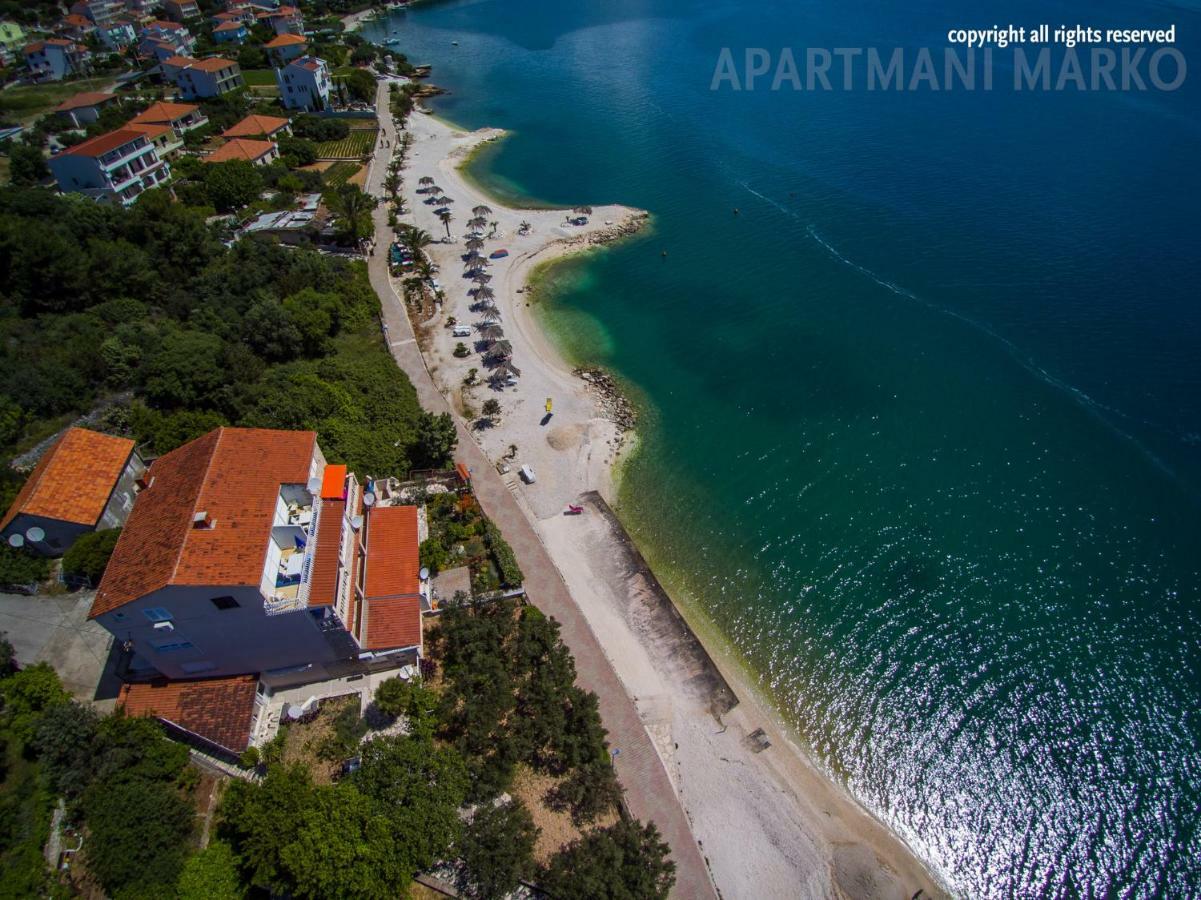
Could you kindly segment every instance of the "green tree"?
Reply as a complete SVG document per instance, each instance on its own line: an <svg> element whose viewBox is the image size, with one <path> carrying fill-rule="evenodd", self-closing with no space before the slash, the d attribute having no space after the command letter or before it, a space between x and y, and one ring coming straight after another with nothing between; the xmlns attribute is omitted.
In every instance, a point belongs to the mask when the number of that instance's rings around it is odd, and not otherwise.
<svg viewBox="0 0 1201 900"><path fill-rule="evenodd" d="M33 745L51 787L69 801L73 801L80 796L90 783L94 774L96 744L99 732L99 717L92 708L72 701L50 707L43 713L35 732Z"/></svg>
<svg viewBox="0 0 1201 900"><path fill-rule="evenodd" d="M84 808L89 837L84 851L89 870L95 874L110 894L131 890L151 892L168 891L177 882L187 853L187 842L192 833L194 816L192 808L172 785L139 779L113 778L93 783L84 796Z"/></svg>
<svg viewBox="0 0 1201 900"><path fill-rule="evenodd" d="M0 681L0 722L19 739L23 746L31 743L44 713L56 706L66 704L70 699L53 668L49 664L42 662L25 668Z"/></svg>
<svg viewBox="0 0 1201 900"><path fill-rule="evenodd" d="M491 898L502 897L517 887L521 879L532 876L535 869L533 853L539 832L527 808L519 800L500 805L486 803L477 810L469 825L465 827L459 846L460 854L468 868L470 879L469 895L479 898Z"/></svg>
<svg viewBox="0 0 1201 900"><path fill-rule="evenodd" d="M22 185L36 184L50 176L50 171L41 147L25 141L13 141L9 147L10 169L10 179L13 184Z"/></svg>
<svg viewBox="0 0 1201 900"><path fill-rule="evenodd" d="M22 549L13 548L6 543L0 543L0 585L25 585L44 581L49 575L49 561Z"/></svg>
<svg viewBox="0 0 1201 900"><path fill-rule="evenodd" d="M326 193L324 200L334 218L340 237L348 243L355 244L372 233L373 228L371 213L378 204L376 198L362 191L357 185L344 184Z"/></svg>
<svg viewBox="0 0 1201 900"><path fill-rule="evenodd" d="M352 100L362 102L373 102L376 96L377 80L371 73L361 69L356 69L347 75L344 81L346 92Z"/></svg>
<svg viewBox="0 0 1201 900"><path fill-rule="evenodd" d="M457 432L452 418L448 413L436 414L423 411L417 424L416 444L414 450L414 465L419 468L437 469L449 465L458 440Z"/></svg>
<svg viewBox="0 0 1201 900"><path fill-rule="evenodd" d="M333 293L307 288L283 300L283 307L288 319L299 335L304 354L310 358L326 355L330 349L330 338L336 332L338 323L339 297Z"/></svg>
<svg viewBox="0 0 1201 900"><path fill-rule="evenodd" d="M202 171L202 180L208 199L215 209L220 212L230 212L241 208L252 202L262 193L264 186L262 174L254 164L246 160L231 160L226 162L214 163L206 163Z"/></svg>
<svg viewBox="0 0 1201 900"><path fill-rule="evenodd" d="M251 885L262 890L285 891L290 887L289 871L283 860L283 850L302 825L306 810L314 801L315 788L307 772L299 767L271 766L264 781L257 784L236 779L230 784L219 810L218 831L231 844Z"/></svg>
<svg viewBox="0 0 1201 900"><path fill-rule="evenodd" d="M176 889L178 900L241 900L246 892L241 882L235 855L229 845L222 841L213 841L208 847L193 855L184 863Z"/></svg>
<svg viewBox="0 0 1201 900"><path fill-rule="evenodd" d="M222 360L223 342L217 335L200 331L184 331L170 334L163 340L158 353L148 361L144 392L150 401L158 406L195 408L211 404L225 381L225 371Z"/></svg>
<svg viewBox="0 0 1201 900"><path fill-rule="evenodd" d="M281 157L285 158L290 169L301 166L310 165L317 161L317 150L315 144L302 138L284 136L279 138L277 142Z"/></svg>
<svg viewBox="0 0 1201 900"><path fill-rule="evenodd" d="M244 70L266 68L268 65L268 60L265 52L261 47L249 45L241 48L238 53L237 60L239 67Z"/></svg>
<svg viewBox="0 0 1201 900"><path fill-rule="evenodd" d="M121 533L122 529L115 528L101 530L81 536L63 556L63 570L65 574L86 578L94 585L98 584L106 568Z"/></svg>
<svg viewBox="0 0 1201 900"><path fill-rule="evenodd" d="M539 879L540 885L553 896L565 900L665 900L675 882L675 864L669 858L669 848L660 838L655 826L622 819L608 828L596 830L572 843L553 857Z"/></svg>
<svg viewBox="0 0 1201 900"><path fill-rule="evenodd" d="M407 680L399 678L391 678L381 683L374 694L375 708L386 717L396 719L402 715L406 717L409 733L422 738L432 737L436 724L439 699L437 694L423 685L419 679Z"/></svg>
<svg viewBox="0 0 1201 900"><path fill-rule="evenodd" d="M484 416L493 419L499 417L501 410L501 406L498 400L494 398L490 398L483 403L482 410Z"/></svg>

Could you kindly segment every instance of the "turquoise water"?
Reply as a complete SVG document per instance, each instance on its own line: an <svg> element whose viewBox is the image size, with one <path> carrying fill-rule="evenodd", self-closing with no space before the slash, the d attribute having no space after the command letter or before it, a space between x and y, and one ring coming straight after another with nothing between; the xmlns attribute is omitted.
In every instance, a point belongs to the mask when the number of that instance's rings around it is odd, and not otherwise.
<svg viewBox="0 0 1201 900"><path fill-rule="evenodd" d="M1185 55L1195 59L1201 15L1186 6L1014 2L971 16L947 4L767 2L485 0L436 4L392 17L404 50L452 91L436 108L464 126L500 125L515 132L475 169L499 193L563 204L622 202L653 211L653 234L559 268L550 321L571 351L619 371L647 405L640 448L623 481L620 513L655 568L728 637L818 757L960 892L973 896L1196 894L1201 883L1198 569L1201 558L1201 316L1198 311L1201 116L1195 79L1175 93L710 92L721 47L941 46L947 28L1012 21L1149 27L1176 23Z"/></svg>

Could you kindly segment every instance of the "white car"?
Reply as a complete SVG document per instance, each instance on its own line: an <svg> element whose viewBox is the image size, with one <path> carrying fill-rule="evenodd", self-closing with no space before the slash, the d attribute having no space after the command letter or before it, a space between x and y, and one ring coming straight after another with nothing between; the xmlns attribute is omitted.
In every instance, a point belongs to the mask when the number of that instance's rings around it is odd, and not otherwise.
<svg viewBox="0 0 1201 900"><path fill-rule="evenodd" d="M522 465L519 470L520 476L526 484L532 484L536 482L536 475L530 467L529 465Z"/></svg>
<svg viewBox="0 0 1201 900"><path fill-rule="evenodd" d="M469 337L472 333L472 328L468 325L455 325L452 330L452 335L455 337Z"/></svg>

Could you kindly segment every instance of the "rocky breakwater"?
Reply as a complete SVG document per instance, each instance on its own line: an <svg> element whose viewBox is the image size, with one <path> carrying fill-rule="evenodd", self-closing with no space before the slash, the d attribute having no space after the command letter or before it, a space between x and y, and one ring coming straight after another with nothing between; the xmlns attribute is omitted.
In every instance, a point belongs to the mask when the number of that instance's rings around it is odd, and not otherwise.
<svg viewBox="0 0 1201 900"><path fill-rule="evenodd" d="M633 405L623 394L613 376L599 367L578 367L572 373L590 385L593 393L597 396L602 413L605 417L614 423L623 434L635 429L637 422L637 413Z"/></svg>

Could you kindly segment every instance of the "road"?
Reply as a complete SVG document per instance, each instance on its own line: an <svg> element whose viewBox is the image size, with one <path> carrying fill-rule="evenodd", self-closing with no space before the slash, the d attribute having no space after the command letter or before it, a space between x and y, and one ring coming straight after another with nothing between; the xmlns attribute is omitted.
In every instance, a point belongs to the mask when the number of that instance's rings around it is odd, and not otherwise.
<svg viewBox="0 0 1201 900"><path fill-rule="evenodd" d="M401 298L395 293L387 268L389 234L386 204L381 203L375 214L377 250L368 260L371 283L381 299L386 335L392 355L414 385L422 407L434 413L452 413L459 436L456 458L471 470L473 488L483 510L501 530L514 552L525 577L525 586L531 602L560 623L562 638L575 657L579 684L596 693L611 747L620 752L613 758L629 809L638 819L654 822L671 849L678 879L672 896L687 898L717 897L705 862L671 782L636 709L533 526L495 468L436 387L422 356ZM399 141L388 107L387 84L381 82L377 102L383 134L395 148ZM381 153L369 172L367 190L380 197L387 172L385 153Z"/></svg>

